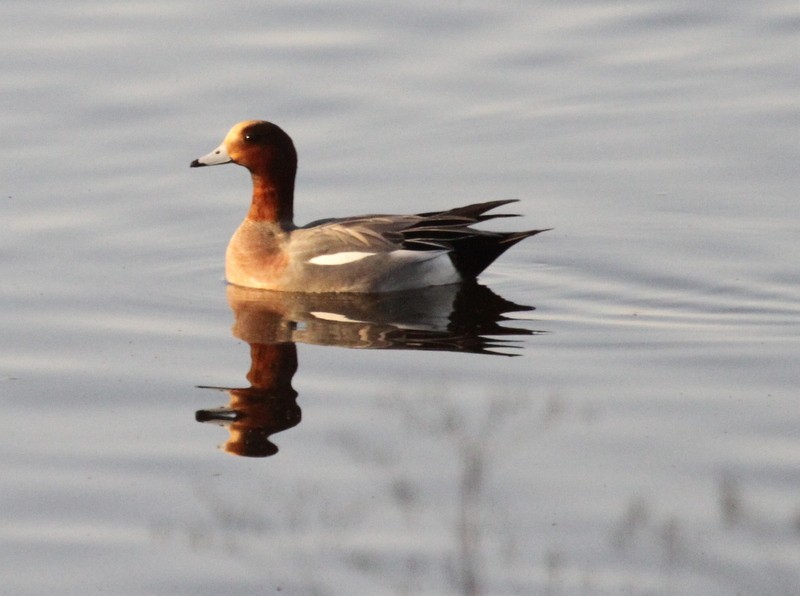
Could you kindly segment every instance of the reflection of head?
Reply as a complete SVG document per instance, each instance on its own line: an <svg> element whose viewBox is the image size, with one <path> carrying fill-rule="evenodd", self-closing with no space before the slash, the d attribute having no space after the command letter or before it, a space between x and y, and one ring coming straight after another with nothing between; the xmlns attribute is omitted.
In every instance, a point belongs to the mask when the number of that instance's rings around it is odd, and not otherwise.
<svg viewBox="0 0 800 596"><path fill-rule="evenodd" d="M201 410L196 413L196 419L201 422L217 422L228 429L230 436L223 448L226 452L237 455L252 457L265 457L273 455L278 452L278 448L269 440L270 436L296 426L301 421L302 413L296 402L296 392L289 386L287 391L281 392L254 387L239 389L227 389L231 403L226 407L208 410Z"/></svg>
<svg viewBox="0 0 800 596"><path fill-rule="evenodd" d="M272 357L261 359L258 367L254 358L249 377L253 384L250 388L229 390L230 408L236 414L229 426L230 437L224 448L226 452L238 455L253 457L266 457L276 454L279 448L267 439L272 435L281 432L298 424L301 420L301 410L296 401L297 393L291 388L291 377L296 369L296 350L293 344L277 346L261 346L254 344L251 348L251 354L268 355ZM256 386L260 382L264 386Z"/></svg>
<svg viewBox="0 0 800 596"><path fill-rule="evenodd" d="M268 440L270 436L297 425L301 419L301 411L296 402L297 394L290 383L297 369L296 345L292 343L274 344L251 343L251 366L247 376L252 386L245 388L226 388L230 402L226 407L209 410L201 410L196 413L196 420L203 422L218 422L227 427L230 435L223 449L228 453L251 457L265 457L277 454L278 448Z"/></svg>
<svg viewBox="0 0 800 596"><path fill-rule="evenodd" d="M229 427L230 437L223 447L226 452L234 455L250 457L268 457L278 453L278 447L269 440L269 436L274 432L273 429L265 428L237 428L239 423L234 423Z"/></svg>

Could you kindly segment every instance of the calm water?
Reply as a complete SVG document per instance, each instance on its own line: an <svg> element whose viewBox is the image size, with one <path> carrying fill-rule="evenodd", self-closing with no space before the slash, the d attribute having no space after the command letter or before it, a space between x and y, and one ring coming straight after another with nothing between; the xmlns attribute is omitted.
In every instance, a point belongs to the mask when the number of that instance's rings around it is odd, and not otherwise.
<svg viewBox="0 0 800 596"><path fill-rule="evenodd" d="M800 137L800 9L795 2L543 3L411 2L394 8L370 3L8 2L0 6L2 93L0 395L4 418L0 534L1 593L13 594L620 594L795 594L800 584L800 271L797 264ZM282 297L258 300L226 289L222 278L224 245L246 211L250 181L235 166L191 171L188 162L214 148L232 123L252 117L272 119L292 134L300 154L297 221L366 212L428 211L482 200L514 198L520 219L499 221L505 228L555 227L509 251L467 295L425 293L410 304L316 303Z"/></svg>

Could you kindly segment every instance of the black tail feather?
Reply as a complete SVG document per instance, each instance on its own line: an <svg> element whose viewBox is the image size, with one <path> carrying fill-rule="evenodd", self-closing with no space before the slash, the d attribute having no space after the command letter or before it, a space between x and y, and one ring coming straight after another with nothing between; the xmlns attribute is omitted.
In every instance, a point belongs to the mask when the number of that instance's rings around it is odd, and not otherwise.
<svg viewBox="0 0 800 596"><path fill-rule="evenodd" d="M506 199L472 204L443 211L423 213L418 214L425 218L447 217L450 216L465 218L475 223L489 219L503 217L517 217L517 214L497 214L483 215L488 211L511 203L518 202L518 199Z"/></svg>
<svg viewBox="0 0 800 596"><path fill-rule="evenodd" d="M548 230L543 229L518 232L501 233L480 231L475 235L452 243L452 250L449 254L454 265L464 278L469 279L477 276L509 248L522 240Z"/></svg>

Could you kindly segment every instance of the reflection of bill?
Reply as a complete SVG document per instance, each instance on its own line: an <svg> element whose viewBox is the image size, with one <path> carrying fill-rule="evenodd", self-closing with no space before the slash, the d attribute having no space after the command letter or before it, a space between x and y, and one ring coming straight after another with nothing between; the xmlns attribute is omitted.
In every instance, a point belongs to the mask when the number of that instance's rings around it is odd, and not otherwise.
<svg viewBox="0 0 800 596"><path fill-rule="evenodd" d="M416 291L378 294L300 294L264 291L228 286L228 298L235 317L232 335L250 344L251 366L247 376L250 388L216 388L229 392L230 404L221 408L201 410L195 414L199 422L216 422L229 428L230 436L224 448L229 453L254 457L274 455L278 450L268 437L299 424L302 415L291 382L298 365L295 342L319 345L367 349L400 349L465 352L479 354L514 355L503 350L521 347L512 337L536 335L543 332L528 329L502 326L508 312L533 310L533 307L516 304L502 298L487 288L476 283L435 287Z"/></svg>

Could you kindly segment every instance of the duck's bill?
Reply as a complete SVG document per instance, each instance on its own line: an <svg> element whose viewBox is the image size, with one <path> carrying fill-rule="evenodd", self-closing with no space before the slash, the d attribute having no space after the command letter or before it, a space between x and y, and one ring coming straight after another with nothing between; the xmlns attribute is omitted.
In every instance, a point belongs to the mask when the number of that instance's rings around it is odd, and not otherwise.
<svg viewBox="0 0 800 596"><path fill-rule="evenodd" d="M218 165L230 163L232 160L223 144L221 145L213 151L191 162L190 167L196 167Z"/></svg>

